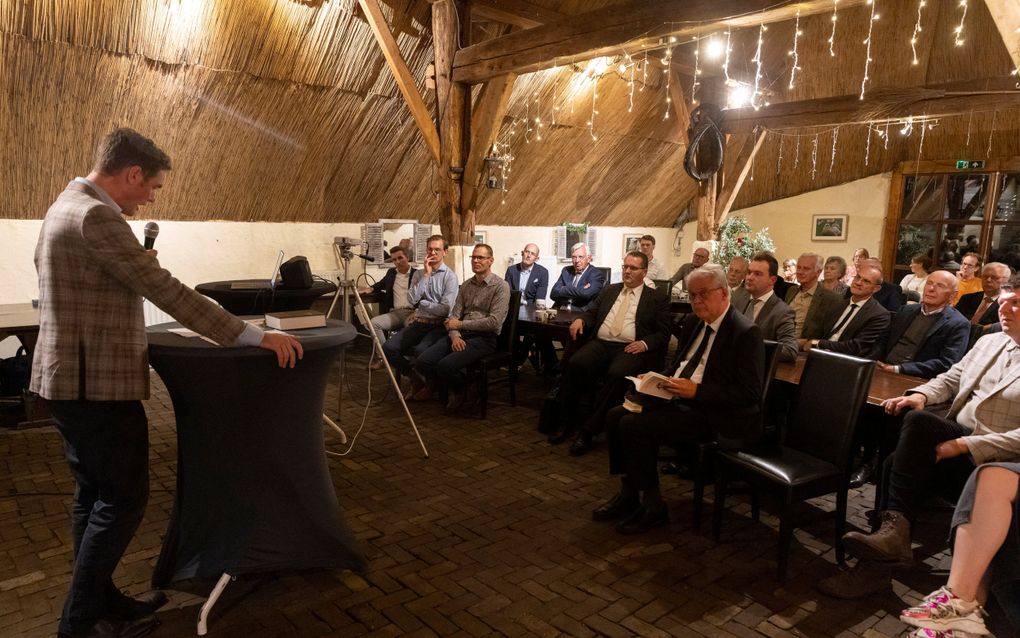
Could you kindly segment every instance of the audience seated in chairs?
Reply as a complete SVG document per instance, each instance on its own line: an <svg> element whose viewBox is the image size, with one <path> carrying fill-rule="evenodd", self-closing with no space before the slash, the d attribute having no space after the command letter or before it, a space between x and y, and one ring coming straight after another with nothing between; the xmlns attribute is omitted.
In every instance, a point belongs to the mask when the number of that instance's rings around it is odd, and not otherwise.
<svg viewBox="0 0 1020 638"><path fill-rule="evenodd" d="M510 294L509 285L491 271L493 252L488 244L475 244L471 257L471 267L474 274L461 285L452 310L444 323L446 337L437 340L417 356L413 367L426 381L426 388L434 388L442 380L448 393L447 412L456 414L465 406L467 385L466 368L496 350L497 339L507 314Z"/></svg>
<svg viewBox="0 0 1020 638"><path fill-rule="evenodd" d="M856 598L888 588L892 565L912 562L911 538L918 511L927 496L937 493L955 500L975 467L986 463L1020 457L1020 297L1011 290L1001 294L999 313L1003 332L983 336L962 360L934 379L882 404L888 414L898 414L907 410L897 446L884 465L881 487L876 496L876 510L880 511L881 525L872 535L853 531L845 536L846 548L860 559L854 569L820 582L823 592L842 598ZM923 409L927 406L952 401L946 419Z"/></svg>
<svg viewBox="0 0 1020 638"><path fill-rule="evenodd" d="M981 279L982 290L962 295L956 305L956 309L973 325L989 325L998 322L998 299L1002 286L1008 282L1011 275L1011 270L1007 265L997 262L989 262L982 268Z"/></svg>
<svg viewBox="0 0 1020 638"><path fill-rule="evenodd" d="M773 287L778 278L778 262L774 256L768 253L760 253L753 256L749 263L744 286L732 294L731 303L735 308L756 323L761 330L764 339L777 342L777 357L779 361L792 362L797 358L798 344L795 334L795 323L793 310L774 293Z"/></svg>
<svg viewBox="0 0 1020 638"><path fill-rule="evenodd" d="M716 265L707 265L693 271L686 281L694 312L685 321L679 347L673 363L663 374L672 378L662 387L676 398L668 401L640 394L641 412L635 413L622 406L614 407L607 416L611 473L622 475L620 491L609 501L592 512L594 521L619 520L616 530L624 534L640 533L668 523L668 514L659 489L657 460L659 445L685 445L716 438L725 449L751 444L760 437L759 401L763 386L765 351L760 329L730 304L728 283L723 269Z"/></svg>
<svg viewBox="0 0 1020 638"><path fill-rule="evenodd" d="M731 297L739 291L743 290L744 286L744 280L747 273L749 262L744 256L737 256L732 258L727 267L727 279L731 293Z"/></svg>
<svg viewBox="0 0 1020 638"><path fill-rule="evenodd" d="M572 435L580 416L577 411L581 394L594 389L596 380L603 379L604 386L595 400L593 410L583 425L573 450L574 454L583 453L590 447L591 437L602 430L605 412L611 407L620 403L630 382L624 377L660 366L665 357L668 341L669 310L667 298L643 284L648 258L641 252L631 252L625 256L623 266L623 282L609 286L570 327L571 338L576 339L579 334L589 333L591 338L572 355L562 375L560 390L560 428L548 438L551 443L563 442Z"/></svg>
<svg viewBox="0 0 1020 638"><path fill-rule="evenodd" d="M889 312L874 299L873 295L880 290L883 280L881 270L873 265L870 260L865 260L861 265L851 284L851 297L831 311L825 322L822 332L826 337L819 339L800 339L801 349L806 351L816 347L853 356L875 359L879 354L880 340L888 329L890 321Z"/></svg>
<svg viewBox="0 0 1020 638"><path fill-rule="evenodd" d="M797 259L796 276L799 286L790 288L785 294L785 302L794 310L796 335L798 339L816 339L824 336L824 322L832 310L841 305L841 298L833 292L820 285L818 278L822 267L821 256L815 253L804 253Z"/></svg>
<svg viewBox="0 0 1020 638"><path fill-rule="evenodd" d="M411 373L410 363L404 358L412 354L418 356L434 343L447 337L443 324L457 298L459 286L456 274L443 263L449 245L442 235L433 235L427 239L427 252L422 269L416 272L412 278L408 294L413 311L408 317L404 328L390 337L383 346L384 354L395 373ZM423 378L412 373L410 389L404 397L424 399L430 395Z"/></svg>
<svg viewBox="0 0 1020 638"><path fill-rule="evenodd" d="M939 270L929 274L925 282L922 303L904 306L893 319L889 331L881 338L877 367L886 371L930 379L946 371L963 357L967 350L970 338L971 327L965 318L949 304L955 296L958 279L949 271ZM898 421L891 417L863 420L858 429L858 442L864 446L863 462L851 476L850 487L859 488L871 479L877 455L887 453L894 443L890 442L883 445L881 439L883 432L898 429Z"/></svg>
<svg viewBox="0 0 1020 638"><path fill-rule="evenodd" d="M412 311L408 295L411 280L416 270L410 266L405 249L400 246L394 246L390 252L390 261L393 265L386 273L381 280L370 287L360 289L359 293L372 293L378 297L379 314L372 318L371 327L381 344L386 342L385 331L394 332L404 327L406 319ZM371 369L376 370L382 368L382 359L370 363Z"/></svg>
<svg viewBox="0 0 1020 638"><path fill-rule="evenodd" d="M668 274L665 267L660 260L654 257L654 251L656 243L656 238L652 235L648 234L642 236L639 240L640 251L645 254L649 261L648 269L646 277L650 280L663 280L667 279Z"/></svg>

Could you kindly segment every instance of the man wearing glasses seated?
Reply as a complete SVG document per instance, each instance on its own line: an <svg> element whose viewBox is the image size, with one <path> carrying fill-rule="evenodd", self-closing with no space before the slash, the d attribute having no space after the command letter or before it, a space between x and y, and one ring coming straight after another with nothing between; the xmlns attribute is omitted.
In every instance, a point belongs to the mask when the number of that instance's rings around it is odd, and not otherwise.
<svg viewBox="0 0 1020 638"><path fill-rule="evenodd" d="M712 263L694 270L686 280L693 311L684 321L675 360L662 374L672 378L660 385L674 398L666 400L640 395L643 400L639 413L629 404L613 408L606 417L610 457L610 473L622 475L620 490L612 499L591 513L596 522L620 519L615 529L622 534L638 534L668 523L668 512L660 494L657 462L659 445L680 446L715 439L724 447L732 448L754 443L760 437L761 427L758 413L763 384L765 352L760 327L730 304L730 293L725 271Z"/></svg>
<svg viewBox="0 0 1020 638"><path fill-rule="evenodd" d="M841 598L858 598L889 588L892 566L912 563L911 539L918 512L927 498L934 494L956 500L974 468L985 463L1020 458L1020 296L1011 288L1004 287L999 297L999 316L1003 331L981 337L962 360L934 379L882 404L887 414L899 414L907 411L895 450L886 461L883 470L882 492L876 495L876 510L880 511L881 525L875 533L850 532L844 536L845 548L860 559L854 569L820 582L822 592ZM946 419L923 408L945 402L952 402Z"/></svg>
<svg viewBox="0 0 1020 638"><path fill-rule="evenodd" d="M578 405L581 394L593 389L593 379L604 377L605 386L594 401L592 413L584 424L573 454L582 454L590 448L591 437L601 431L605 413L611 407L620 403L629 382L625 377L661 366L668 345L670 316L667 298L644 284L647 267L647 256L635 250L624 257L622 283L609 285L570 326L571 339L576 339L579 334L590 332L595 338L590 339L570 358L562 377L560 391L560 429L549 437L550 443L559 444L572 435L578 418Z"/></svg>
<svg viewBox="0 0 1020 638"><path fill-rule="evenodd" d="M851 283L851 296L829 314L823 329L824 339L800 339L801 350L807 351L814 347L859 357L875 359L879 356L880 341L887 331L890 323L889 312L872 297L881 287L883 280L882 271L870 263L863 263Z"/></svg>

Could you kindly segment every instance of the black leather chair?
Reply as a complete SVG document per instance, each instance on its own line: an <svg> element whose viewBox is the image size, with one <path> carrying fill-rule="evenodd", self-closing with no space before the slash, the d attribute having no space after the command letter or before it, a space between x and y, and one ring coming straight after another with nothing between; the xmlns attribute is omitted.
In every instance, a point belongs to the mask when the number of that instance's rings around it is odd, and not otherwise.
<svg viewBox="0 0 1020 638"><path fill-rule="evenodd" d="M517 326L522 293L518 291L511 291L507 315L504 321L497 343L497 350L493 353L482 358L469 369L469 373L476 376L478 402L480 407L480 416L484 419L487 415L487 406L489 383L489 373L506 365L508 371L506 379L509 385L509 392L511 405L516 407L516 391L517 367L514 362L515 350L517 346Z"/></svg>
<svg viewBox="0 0 1020 638"><path fill-rule="evenodd" d="M782 494L777 569L778 581L785 582L789 550L792 538L794 505L800 501L835 492L837 496L835 530L836 557L841 566L846 561L843 543L852 455L853 435L859 412L866 400L875 362L815 349L810 351L800 382L797 403L784 444L763 446L747 451L721 451L716 455L717 469L713 531L715 539L719 538L729 480L734 475L750 483L755 495L754 518L758 488L770 488ZM832 385L838 379L838 388Z"/></svg>
<svg viewBox="0 0 1020 638"><path fill-rule="evenodd" d="M602 272L604 276L604 286L608 286L611 282L611 268L607 267L596 267L596 269Z"/></svg>
<svg viewBox="0 0 1020 638"><path fill-rule="evenodd" d="M670 280L666 279L655 279L651 281L654 283L656 291L661 293L666 297L667 301L671 299L671 289Z"/></svg>
<svg viewBox="0 0 1020 638"><path fill-rule="evenodd" d="M705 486L710 483L713 477L715 456L719 445L714 441L707 441L690 448L694 454L693 458L688 460L693 477L694 485L692 499L692 526L695 531L700 531ZM762 421L762 430L764 430L764 420L766 416L766 404L769 390L773 381L778 360L778 342L765 340L765 374L763 380L763 388L759 406L759 417Z"/></svg>

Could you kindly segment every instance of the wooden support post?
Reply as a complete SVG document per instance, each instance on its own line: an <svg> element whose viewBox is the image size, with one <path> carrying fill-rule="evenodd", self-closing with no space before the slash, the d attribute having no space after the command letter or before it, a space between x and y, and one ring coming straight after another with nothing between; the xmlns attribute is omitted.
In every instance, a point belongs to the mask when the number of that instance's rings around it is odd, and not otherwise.
<svg viewBox="0 0 1020 638"><path fill-rule="evenodd" d="M698 183L698 193L696 202L697 222L697 241L708 241L714 239L715 233L715 208L718 174Z"/></svg>
<svg viewBox="0 0 1020 638"><path fill-rule="evenodd" d="M435 57L440 146L439 179L440 221L442 232L451 245L470 245L473 238L473 219L465 221L462 217L462 191L464 170L469 148L470 121L471 117L470 86L452 79L453 61L460 41L469 42L470 30L470 17L462 0L436 0L432 6L432 20Z"/></svg>
<svg viewBox="0 0 1020 638"><path fill-rule="evenodd" d="M739 150L735 161L725 173L721 190L717 201L714 222L715 227L721 225L726 218L741 188L753 162L755 156L765 140L766 132L763 128L750 135L733 138L740 143L728 144L727 152Z"/></svg>

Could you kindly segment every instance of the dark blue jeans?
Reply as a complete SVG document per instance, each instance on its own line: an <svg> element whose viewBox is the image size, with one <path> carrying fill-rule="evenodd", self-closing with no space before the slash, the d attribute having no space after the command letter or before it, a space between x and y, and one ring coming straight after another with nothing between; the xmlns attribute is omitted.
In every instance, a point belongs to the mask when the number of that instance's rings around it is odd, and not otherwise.
<svg viewBox="0 0 1020 638"><path fill-rule="evenodd" d="M462 331L461 335L466 344L465 349L460 352L452 351L450 337L439 339L416 358L415 369L427 379L437 377L442 380L450 391L459 393L464 391L466 384L465 369L474 362L495 351L497 346L496 334Z"/></svg>
<svg viewBox="0 0 1020 638"><path fill-rule="evenodd" d="M49 401L48 406L65 443L65 455L76 482L72 511L72 535L74 562L69 594L65 602L59 626L61 632L71 633L85 631L107 614L107 598L112 589L112 574L143 517L149 494L147 420L141 401Z"/></svg>
<svg viewBox="0 0 1020 638"><path fill-rule="evenodd" d="M397 372L406 374L411 369L405 357L412 355L418 356L437 341L443 340L446 336L446 330L442 324L431 324L419 322L412 322L390 337L383 345L383 351L391 367Z"/></svg>

